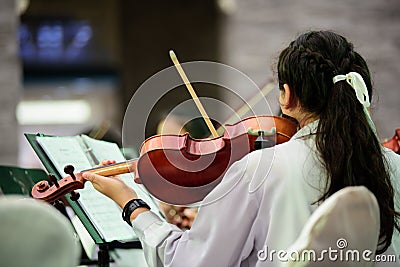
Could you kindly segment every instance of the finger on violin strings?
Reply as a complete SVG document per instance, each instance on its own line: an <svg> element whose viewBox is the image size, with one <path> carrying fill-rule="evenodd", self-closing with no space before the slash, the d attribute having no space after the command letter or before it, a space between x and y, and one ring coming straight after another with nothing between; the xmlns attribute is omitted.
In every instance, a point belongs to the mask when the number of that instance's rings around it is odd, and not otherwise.
<svg viewBox="0 0 400 267"><path fill-rule="evenodd" d="M107 179L107 178L94 173L88 172L84 172L82 175L83 178L93 183L99 183L105 179Z"/></svg>
<svg viewBox="0 0 400 267"><path fill-rule="evenodd" d="M105 159L107 160L102 160L99 165L100 166L104 166L112 164L115 164L116 162L117 161L113 160Z"/></svg>

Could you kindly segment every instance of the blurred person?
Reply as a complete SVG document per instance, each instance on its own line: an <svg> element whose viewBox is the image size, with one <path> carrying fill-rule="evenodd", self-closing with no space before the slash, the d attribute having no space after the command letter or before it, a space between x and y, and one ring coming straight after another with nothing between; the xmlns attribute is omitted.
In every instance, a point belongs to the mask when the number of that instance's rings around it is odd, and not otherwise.
<svg viewBox="0 0 400 267"><path fill-rule="evenodd" d="M175 226L163 221L139 200L135 192L117 177L107 178L91 173L84 173L84 178L92 182L95 188L112 199L124 210L123 219L134 228L141 241L149 266L280 266L280 261L259 261L256 254L266 246L271 250L285 250L294 243L307 221L319 205L340 189L350 186L364 186L375 195L379 207L380 227L378 244L368 244L376 247L376 253L380 254L388 250L400 254L399 216L400 204L400 157L381 146L368 110L372 95L372 83L368 66L362 57L344 37L329 31L310 31L301 35L280 53L277 66L280 93L279 101L283 114L298 120L300 130L286 143L252 152L231 166L218 186L207 195L190 230L182 231Z"/></svg>
<svg viewBox="0 0 400 267"><path fill-rule="evenodd" d="M15 196L0 196L0 265L10 267L74 267L79 264L80 254L80 245L70 222L58 211L50 205L38 200L30 199L22 199L22 196Z"/></svg>

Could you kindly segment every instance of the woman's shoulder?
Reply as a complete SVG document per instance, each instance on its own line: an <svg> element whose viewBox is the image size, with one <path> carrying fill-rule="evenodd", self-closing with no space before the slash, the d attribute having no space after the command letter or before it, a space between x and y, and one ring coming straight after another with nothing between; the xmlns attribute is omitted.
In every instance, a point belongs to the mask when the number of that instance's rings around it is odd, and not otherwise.
<svg viewBox="0 0 400 267"><path fill-rule="evenodd" d="M241 160L252 162L261 162L265 167L265 163L268 163L280 168L282 165L287 166L290 164L300 163L301 164L303 160L311 155L315 154L315 143L313 140L305 139L292 139L287 142L280 144L270 148L266 148L254 151L248 154L246 158Z"/></svg>
<svg viewBox="0 0 400 267"><path fill-rule="evenodd" d="M230 166L221 182L214 191L236 188L241 188L249 193L254 192L268 184L273 184L274 186L287 184L295 186L303 180L298 177L302 175L304 166L308 168L315 165L307 163L314 153L308 144L302 140L291 140L285 143L280 144L270 148L266 148L254 151L248 154L239 160L235 162Z"/></svg>
<svg viewBox="0 0 400 267"><path fill-rule="evenodd" d="M389 171L393 181L394 179L400 186L400 155L397 154L391 150L386 148L383 148L383 153L386 159L386 161L388 165Z"/></svg>
<svg viewBox="0 0 400 267"><path fill-rule="evenodd" d="M383 147L383 152L384 156L388 159L390 163L395 164L400 162L400 155L395 153L395 152L390 149Z"/></svg>
<svg viewBox="0 0 400 267"><path fill-rule="evenodd" d="M269 179L279 179L279 183L293 179L298 176L292 174L299 171L309 165L310 159L313 159L315 153L310 145L302 140L290 140L290 141L276 146L255 151L250 153L239 162L240 166L245 169L245 176L250 184L260 184Z"/></svg>

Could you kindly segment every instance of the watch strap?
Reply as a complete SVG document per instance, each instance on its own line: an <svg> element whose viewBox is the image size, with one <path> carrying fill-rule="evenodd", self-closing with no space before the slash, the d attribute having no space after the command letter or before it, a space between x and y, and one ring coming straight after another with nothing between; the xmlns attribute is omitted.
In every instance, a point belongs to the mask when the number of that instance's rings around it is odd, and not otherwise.
<svg viewBox="0 0 400 267"><path fill-rule="evenodd" d="M123 220L129 224L131 227L132 225L132 224L130 220L130 217L133 211L140 207L144 207L150 210L150 208L148 204L141 199L132 199L125 205L123 209L122 216Z"/></svg>

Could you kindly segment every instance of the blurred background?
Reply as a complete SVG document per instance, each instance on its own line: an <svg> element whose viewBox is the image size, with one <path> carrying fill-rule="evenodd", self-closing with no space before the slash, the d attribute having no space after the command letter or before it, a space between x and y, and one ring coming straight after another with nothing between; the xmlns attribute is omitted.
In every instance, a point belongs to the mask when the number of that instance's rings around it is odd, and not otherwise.
<svg viewBox="0 0 400 267"><path fill-rule="evenodd" d="M39 167L40 163L22 133L43 133L51 135L73 135L83 133L100 136L116 142L121 142L121 130L124 112L135 90L147 79L159 71L172 65L168 55L169 49L175 49L181 62L204 60L220 62L231 66L245 73L261 87L273 77L273 66L280 51L299 34L308 30L329 29L343 35L353 42L355 47L368 62L373 76L375 89L372 114L382 140L392 136L396 127L400 127L398 78L400 74L400 6L399 0L296 0L158 0L137 1L119 0L51 0L0 0L0 164L17 165L23 167ZM148 121L146 136L155 135L158 124L168 112L181 102L189 98L189 94L183 88L169 92L155 107ZM199 96L220 99L235 108L241 104L224 91L205 85L200 85L195 87ZM267 97L273 111L278 113L277 100L278 90L274 90ZM250 98L251 92L242 92Z"/></svg>

